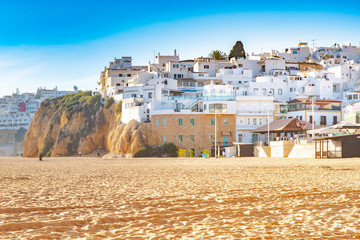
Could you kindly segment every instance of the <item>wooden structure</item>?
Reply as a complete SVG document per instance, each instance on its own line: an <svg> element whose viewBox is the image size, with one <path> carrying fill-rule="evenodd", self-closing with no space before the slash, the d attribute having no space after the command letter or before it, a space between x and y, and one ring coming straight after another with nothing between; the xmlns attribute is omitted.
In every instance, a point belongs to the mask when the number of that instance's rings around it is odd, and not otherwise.
<svg viewBox="0 0 360 240"><path fill-rule="evenodd" d="M280 136L282 133L285 137L289 132L290 135L297 134L306 133L306 131L312 129L312 124L296 118L289 118L287 119L283 119L274 121L269 123L269 126L266 124L252 131L254 132L264 134L271 133L275 133L275 135ZM319 128L319 127L315 125L315 129Z"/></svg>
<svg viewBox="0 0 360 240"><path fill-rule="evenodd" d="M236 146L236 156L239 157L247 157L254 156L254 152L253 145L252 143L243 143L236 142L232 143Z"/></svg>
<svg viewBox="0 0 360 240"><path fill-rule="evenodd" d="M317 138L313 139L315 143L315 158L343 158L360 157L360 134L349 134L347 135L343 135L327 137Z"/></svg>

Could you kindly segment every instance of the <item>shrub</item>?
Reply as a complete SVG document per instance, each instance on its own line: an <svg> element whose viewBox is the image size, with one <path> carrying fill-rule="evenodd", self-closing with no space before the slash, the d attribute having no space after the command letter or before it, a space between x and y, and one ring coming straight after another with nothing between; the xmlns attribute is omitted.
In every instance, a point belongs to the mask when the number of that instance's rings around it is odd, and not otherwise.
<svg viewBox="0 0 360 240"><path fill-rule="evenodd" d="M119 101L116 105L115 110L117 115L118 114L122 112L122 101Z"/></svg>
<svg viewBox="0 0 360 240"><path fill-rule="evenodd" d="M175 144L171 143L166 143L160 146L154 147L152 147L148 146L148 145L137 150L134 154L135 157L177 157L177 150L178 150Z"/></svg>
<svg viewBox="0 0 360 240"><path fill-rule="evenodd" d="M177 153L178 149L175 144L171 143L166 143L161 146L162 152L162 153L167 155L169 157L177 157Z"/></svg>
<svg viewBox="0 0 360 240"><path fill-rule="evenodd" d="M114 98L112 97L109 98L108 99L107 97L106 102L104 106L107 110L108 109L114 104Z"/></svg>

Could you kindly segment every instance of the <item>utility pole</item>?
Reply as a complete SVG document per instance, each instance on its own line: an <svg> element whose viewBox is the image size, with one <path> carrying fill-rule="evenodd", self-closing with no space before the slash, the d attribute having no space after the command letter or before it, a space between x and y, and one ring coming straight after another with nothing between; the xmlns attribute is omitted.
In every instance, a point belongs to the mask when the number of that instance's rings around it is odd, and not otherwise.
<svg viewBox="0 0 360 240"><path fill-rule="evenodd" d="M313 48L314 50L315 42L315 41L319 40L317 39L311 39L311 40L313 43Z"/></svg>

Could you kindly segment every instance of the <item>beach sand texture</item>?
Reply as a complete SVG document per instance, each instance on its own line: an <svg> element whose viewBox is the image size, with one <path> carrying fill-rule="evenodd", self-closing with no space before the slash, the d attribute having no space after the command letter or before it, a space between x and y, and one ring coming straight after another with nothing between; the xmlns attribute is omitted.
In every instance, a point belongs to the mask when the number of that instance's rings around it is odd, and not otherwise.
<svg viewBox="0 0 360 240"><path fill-rule="evenodd" d="M306 238L331 239L347 239L360 238L360 159L332 159L324 160L302 159L269 159L251 158L229 159L112 159L88 158L49 158L42 162L35 159L9 158L0 158L0 239L106 239L237 239L242 238L257 239L261 237L267 239L302 239Z"/></svg>

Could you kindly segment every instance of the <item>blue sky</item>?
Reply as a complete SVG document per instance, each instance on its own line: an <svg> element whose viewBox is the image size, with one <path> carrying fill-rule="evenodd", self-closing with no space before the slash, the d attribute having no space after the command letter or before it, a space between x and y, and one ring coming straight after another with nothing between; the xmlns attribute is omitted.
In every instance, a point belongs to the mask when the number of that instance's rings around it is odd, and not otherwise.
<svg viewBox="0 0 360 240"><path fill-rule="evenodd" d="M206 56L211 50L218 49L228 53L236 41L241 40L247 53L266 51L273 49L281 50L287 47L296 46L299 41L306 41L311 43L311 39L318 39L315 45L329 45L335 43L350 42L354 45L360 45L360 2L356 1L343 2L335 1L255 1L173 1L169 0L157 1L67 1L0 1L0 79L1 85L0 96L14 92L18 86L22 92L35 91L38 86L50 88L69 89L76 85L81 89L95 89L98 78L105 65L115 57L132 56L134 65L147 65L148 61L153 59L154 52L171 55L176 48L182 59L192 59L198 56Z"/></svg>

